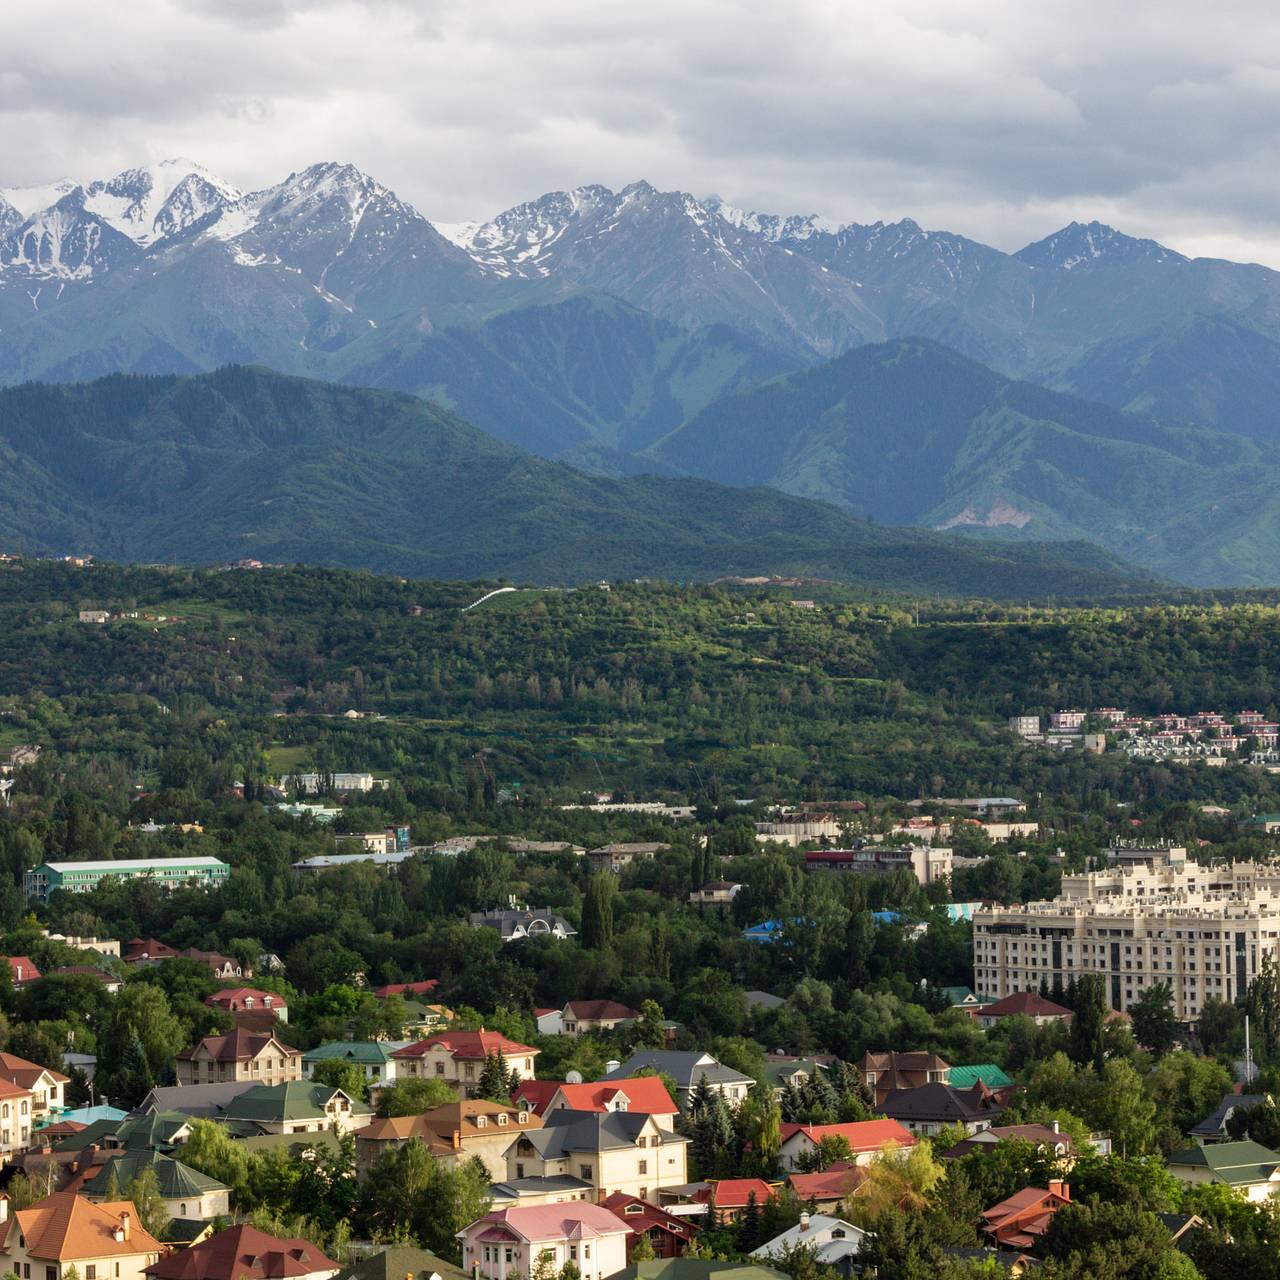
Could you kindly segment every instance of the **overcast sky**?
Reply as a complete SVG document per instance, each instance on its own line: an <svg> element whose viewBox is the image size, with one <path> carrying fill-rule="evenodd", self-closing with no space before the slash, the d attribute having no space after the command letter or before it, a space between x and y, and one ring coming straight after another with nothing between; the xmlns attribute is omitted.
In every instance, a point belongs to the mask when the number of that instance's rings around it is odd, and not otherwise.
<svg viewBox="0 0 1280 1280"><path fill-rule="evenodd" d="M771 212L815 212L839 221L914 219L1012 249L1073 219L1100 219L1183 250L1280 264L1280 8L1271 4L1069 0L784 0L360 0L47 0L5 7L0 39L0 185L109 175L129 165L179 154L201 161L241 187L263 187L318 159L350 160L440 221L479 218L546 191L594 181L617 187L639 178Z"/></svg>

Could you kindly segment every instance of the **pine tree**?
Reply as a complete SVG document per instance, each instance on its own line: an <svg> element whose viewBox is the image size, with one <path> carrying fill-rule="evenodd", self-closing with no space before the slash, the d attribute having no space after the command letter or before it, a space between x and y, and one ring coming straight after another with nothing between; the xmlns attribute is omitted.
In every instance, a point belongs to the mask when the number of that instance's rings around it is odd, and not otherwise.
<svg viewBox="0 0 1280 1280"><path fill-rule="evenodd" d="M588 882L583 903L581 942L586 949L607 951L612 945L614 929L613 898L616 888L613 876L607 872L600 872L593 875Z"/></svg>
<svg viewBox="0 0 1280 1280"><path fill-rule="evenodd" d="M756 1194L753 1189L750 1193L739 1224L737 1245L739 1252L748 1253L759 1243L760 1215Z"/></svg>
<svg viewBox="0 0 1280 1280"><path fill-rule="evenodd" d="M477 1084L477 1097L494 1102L510 1102L509 1074L500 1051L495 1051L487 1054Z"/></svg>
<svg viewBox="0 0 1280 1280"><path fill-rule="evenodd" d="M1105 1064L1105 1022L1108 1009L1103 978L1096 974L1086 974L1080 979L1077 990L1077 1003L1070 1032L1070 1058L1080 1066L1092 1065L1100 1074Z"/></svg>

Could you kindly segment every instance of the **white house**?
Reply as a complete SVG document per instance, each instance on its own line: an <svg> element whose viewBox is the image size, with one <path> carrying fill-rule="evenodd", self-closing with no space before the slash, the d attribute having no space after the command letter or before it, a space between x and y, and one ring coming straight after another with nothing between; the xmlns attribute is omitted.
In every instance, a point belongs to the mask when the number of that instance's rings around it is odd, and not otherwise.
<svg viewBox="0 0 1280 1280"><path fill-rule="evenodd" d="M798 1247L813 1248L817 1263L839 1268L843 1261L859 1253L866 1234L862 1229L839 1218L827 1215L802 1212L798 1224L752 1251L750 1257L771 1260L783 1258L788 1250Z"/></svg>
<svg viewBox="0 0 1280 1280"><path fill-rule="evenodd" d="M571 1262L580 1270L582 1280L604 1280L627 1267L627 1237L633 1232L618 1216L598 1205L582 1202L561 1203L494 1210L457 1234L462 1243L463 1270L482 1280L505 1280L513 1274L523 1280L530 1280L541 1260L555 1273Z"/></svg>

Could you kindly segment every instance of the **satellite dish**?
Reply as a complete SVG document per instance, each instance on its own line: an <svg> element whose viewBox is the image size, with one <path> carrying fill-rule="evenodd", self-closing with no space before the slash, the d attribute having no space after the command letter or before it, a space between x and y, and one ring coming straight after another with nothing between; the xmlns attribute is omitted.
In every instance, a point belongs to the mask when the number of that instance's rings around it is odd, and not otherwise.
<svg viewBox="0 0 1280 1280"><path fill-rule="evenodd" d="M566 1083L573 1084L579 1084L583 1083L583 1078L582 1073L576 1070L571 1070L566 1073L565 1079Z"/></svg>

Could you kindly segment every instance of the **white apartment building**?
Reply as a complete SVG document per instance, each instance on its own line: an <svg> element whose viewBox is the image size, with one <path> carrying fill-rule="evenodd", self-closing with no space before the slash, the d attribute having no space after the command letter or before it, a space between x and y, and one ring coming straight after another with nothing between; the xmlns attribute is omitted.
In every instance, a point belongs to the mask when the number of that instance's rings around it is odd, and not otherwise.
<svg viewBox="0 0 1280 1280"><path fill-rule="evenodd" d="M1216 867L1164 865L1121 868L1063 877L1061 895L1055 899L1010 907L983 908L974 913L974 961L976 994L997 999L1059 981L1064 985L1089 973L1103 976L1110 1007L1125 1011L1150 985L1167 984L1172 990L1175 1016L1182 1022L1194 1021L1209 998L1232 1001L1245 991L1267 956L1280 953L1280 868L1250 862Z"/></svg>

